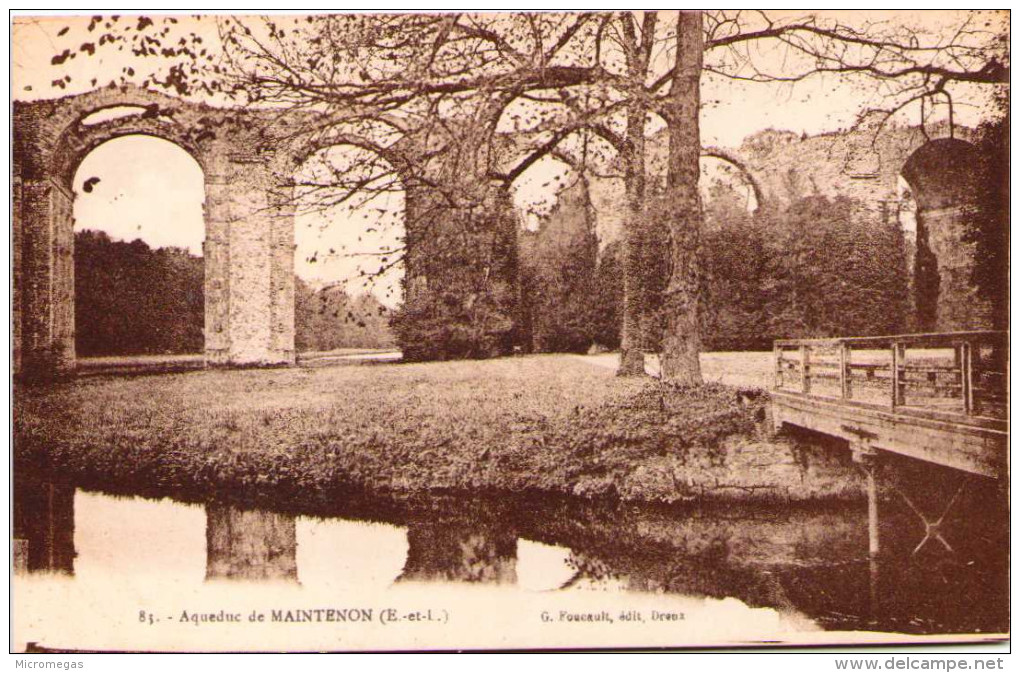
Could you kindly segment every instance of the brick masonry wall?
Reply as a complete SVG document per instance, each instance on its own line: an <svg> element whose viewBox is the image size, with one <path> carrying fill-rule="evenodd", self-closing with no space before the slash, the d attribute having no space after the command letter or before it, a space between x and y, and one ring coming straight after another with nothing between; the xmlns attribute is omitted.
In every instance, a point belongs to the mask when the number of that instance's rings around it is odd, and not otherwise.
<svg viewBox="0 0 1020 673"><path fill-rule="evenodd" d="M271 170L272 155L262 153L261 119L243 111L215 109L132 87L106 89L39 103L16 103L14 107L14 294L13 329L16 375L54 376L74 369L73 176L81 160L93 149L109 139L131 134L147 134L171 141L188 151L203 169L206 177L206 240L204 246L206 270L206 357L211 365L276 365L293 363L293 219L290 210L269 207L279 175ZM142 114L89 124L81 122L93 112L116 106L144 107Z"/></svg>

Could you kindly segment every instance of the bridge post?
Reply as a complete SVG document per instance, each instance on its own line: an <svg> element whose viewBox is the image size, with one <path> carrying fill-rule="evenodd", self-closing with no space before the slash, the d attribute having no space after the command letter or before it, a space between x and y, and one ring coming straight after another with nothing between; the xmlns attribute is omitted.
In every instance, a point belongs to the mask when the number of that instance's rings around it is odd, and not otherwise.
<svg viewBox="0 0 1020 673"><path fill-rule="evenodd" d="M891 405L893 408L904 405L905 401L905 391L904 370L906 358L906 352L905 345L895 341L892 345L892 369L891 373L892 389Z"/></svg>
<svg viewBox="0 0 1020 673"><path fill-rule="evenodd" d="M854 461L861 467L867 483L868 497L868 568L869 580L868 584L871 613L873 617L877 617L879 610L879 604L880 592L878 587L879 573L879 555L881 551L881 543L878 532L878 453L871 445L871 437L865 432L861 432L858 439L850 444L854 452Z"/></svg>
<svg viewBox="0 0 1020 673"><path fill-rule="evenodd" d="M840 343L840 379L841 397L846 400L851 399L852 394L850 368L851 358L851 346L845 341Z"/></svg>
<svg viewBox="0 0 1020 673"><path fill-rule="evenodd" d="M877 453L869 446L865 445L861 447L857 455L858 460L866 477L868 500L869 555L874 560L880 552L878 486L877 482L878 462Z"/></svg>
<svg viewBox="0 0 1020 673"><path fill-rule="evenodd" d="M961 392L964 408L964 413L968 415L977 414L973 392L973 351L970 343L965 341L960 343L955 350L955 365L960 373Z"/></svg>
<svg viewBox="0 0 1020 673"><path fill-rule="evenodd" d="M879 586L880 566L879 558L881 550L879 529L878 454L871 444L874 435L858 429L855 433L857 439L851 440L851 448L853 452L853 459L861 468L865 475L868 505L869 576L870 609L874 618L878 616L880 596Z"/></svg>
<svg viewBox="0 0 1020 673"><path fill-rule="evenodd" d="M782 350L778 343L773 343L773 360L774 364L773 377L773 389L779 390L778 389L782 388Z"/></svg>
<svg viewBox="0 0 1020 673"><path fill-rule="evenodd" d="M872 441L878 436L860 428L844 427L845 431L854 436L850 443L854 462L858 464L865 474L868 499L869 556L875 562L880 552L879 526L878 461L878 451L872 446Z"/></svg>
<svg viewBox="0 0 1020 673"><path fill-rule="evenodd" d="M811 391L810 368L810 346L806 345L801 345L801 378L802 392L808 395Z"/></svg>

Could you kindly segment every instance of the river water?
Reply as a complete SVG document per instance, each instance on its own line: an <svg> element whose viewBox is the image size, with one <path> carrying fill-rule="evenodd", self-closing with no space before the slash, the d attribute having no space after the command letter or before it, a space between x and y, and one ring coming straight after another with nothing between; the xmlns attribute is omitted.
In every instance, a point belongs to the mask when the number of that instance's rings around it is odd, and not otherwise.
<svg viewBox="0 0 1020 673"><path fill-rule="evenodd" d="M286 650L669 646L902 641L931 635L1000 633L1008 630L1008 560L1001 522L986 516L987 489L969 486L942 527L952 553L933 538L914 556L910 552L923 537L923 526L910 510L892 496L883 502L882 538L885 554L874 562L868 557L866 512L862 502L817 506L773 505L651 506L536 496L373 498L362 496L323 503L244 503L220 499L156 499L83 490L74 485L21 476L14 487L14 647L116 650Z"/></svg>

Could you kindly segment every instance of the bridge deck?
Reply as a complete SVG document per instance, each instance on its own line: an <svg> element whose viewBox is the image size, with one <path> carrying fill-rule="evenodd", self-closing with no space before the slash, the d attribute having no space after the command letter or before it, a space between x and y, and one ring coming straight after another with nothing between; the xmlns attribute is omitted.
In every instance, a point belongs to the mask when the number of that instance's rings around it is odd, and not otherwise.
<svg viewBox="0 0 1020 673"><path fill-rule="evenodd" d="M992 477L1003 477L1008 471L1008 398L1006 388L1008 361L1008 332L959 332L955 333L863 338L785 340L775 342L775 379L772 393L774 422L777 428L785 424L802 427L884 450L971 473Z"/></svg>

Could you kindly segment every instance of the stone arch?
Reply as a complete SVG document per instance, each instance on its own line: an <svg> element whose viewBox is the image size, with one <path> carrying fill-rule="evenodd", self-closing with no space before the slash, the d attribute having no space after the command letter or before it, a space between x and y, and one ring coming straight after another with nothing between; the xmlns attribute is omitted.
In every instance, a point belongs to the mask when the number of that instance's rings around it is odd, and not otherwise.
<svg viewBox="0 0 1020 673"><path fill-rule="evenodd" d="M478 174L475 154L481 145L467 141L467 129L450 121L441 127L406 130L383 121L404 135L396 142L383 145L360 135L330 132L314 138L303 138L287 150L291 160L290 171L317 150L339 145L351 145L378 154L392 166L402 182L405 193L404 227L405 233L403 304L391 324L405 359L420 360L491 357L511 352L517 306L516 227L509 190L486 174Z"/></svg>
<svg viewBox="0 0 1020 673"><path fill-rule="evenodd" d="M728 164L735 168L740 174L743 179L751 189L755 200L755 211L759 210L765 205L765 197L759 181L755 175L747 165L738 157L734 153L718 147L705 147L701 149L700 158L708 158L715 159Z"/></svg>
<svg viewBox="0 0 1020 673"><path fill-rule="evenodd" d="M993 301L973 282L976 265L980 264L978 239L988 204L984 203L982 184L988 180L981 151L972 143L954 138L944 138L929 141L918 148L906 159L900 174L909 185L917 207L917 244L914 268L914 300L919 331L954 331L992 328Z"/></svg>
<svg viewBox="0 0 1020 673"><path fill-rule="evenodd" d="M265 365L293 363L293 237L291 213L274 198L274 166L278 161L261 134L264 127L257 115L242 110L222 110L129 86L99 90L62 99L14 104L13 192L14 210L14 373L43 378L70 372L75 369L72 180L80 161L99 144L124 135L147 135L170 141L190 153L205 174L205 355L207 365ZM82 122L99 111L116 107L141 107L145 112L87 124Z"/></svg>
<svg viewBox="0 0 1020 673"><path fill-rule="evenodd" d="M205 317L203 245L205 241L204 202L205 174L192 152L164 138L142 133L112 134L88 145L77 165L67 166L67 176L57 174L73 197L70 221L55 223L58 228L70 227L72 231L74 341L76 366L94 368L89 357L168 353L196 355L203 354ZM172 289L188 291L168 293L171 288L151 275L165 272L164 264L174 265L174 277L188 282ZM146 254L145 267L124 266L124 254ZM118 293L101 290L107 282L117 279ZM160 305L167 312L152 313ZM127 296L133 297L130 304L123 303Z"/></svg>
<svg viewBox="0 0 1020 673"><path fill-rule="evenodd" d="M294 207L296 283L324 284L331 290L339 285L352 301L356 294L369 292L391 309L390 300L400 297L406 288L403 278L407 265L407 183L411 174L406 159L397 151L355 136L337 135L320 141L305 143L292 156L291 174L280 181L289 185L289 198ZM309 339L298 328L322 314L323 303L314 312L298 292L295 302L295 341L299 351L317 350L312 343L333 340L323 333Z"/></svg>
<svg viewBox="0 0 1020 673"><path fill-rule="evenodd" d="M93 150L110 141L127 136L146 136L170 142L185 151L199 166L206 173L208 158L201 145L194 142L183 129L176 124L163 122L150 118L127 117L86 126L80 125L74 132L68 131L54 153L49 173L66 189L71 190L73 177L79 165Z"/></svg>

